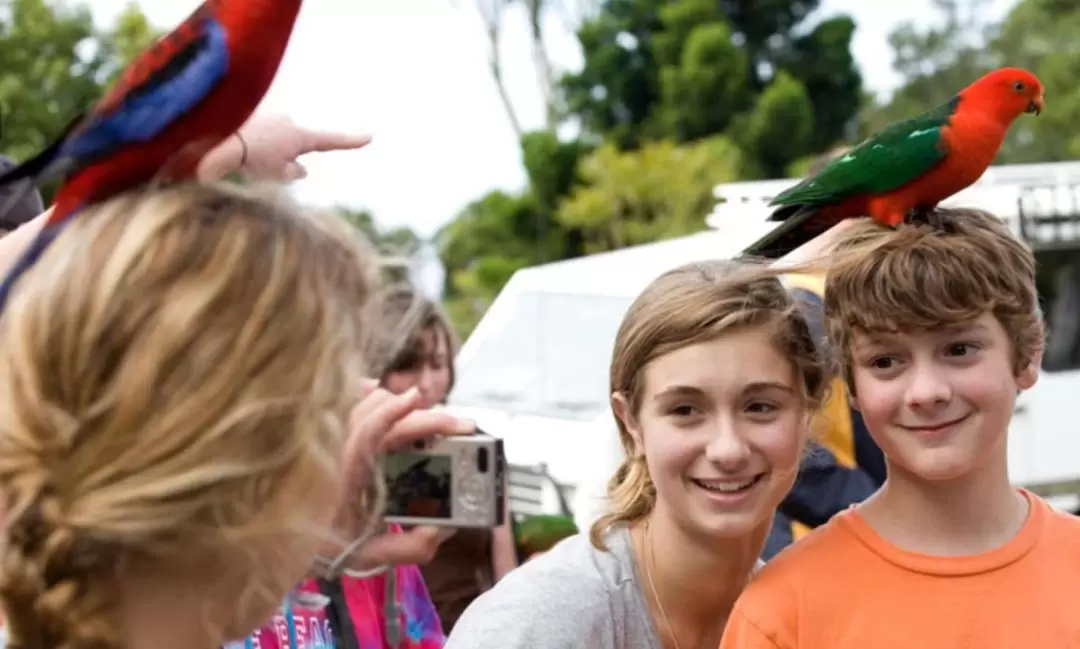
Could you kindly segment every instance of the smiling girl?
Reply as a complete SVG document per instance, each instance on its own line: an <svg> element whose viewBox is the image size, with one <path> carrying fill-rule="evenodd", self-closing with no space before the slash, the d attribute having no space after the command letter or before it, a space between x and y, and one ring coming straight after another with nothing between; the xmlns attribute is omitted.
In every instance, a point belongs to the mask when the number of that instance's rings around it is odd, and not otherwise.
<svg viewBox="0 0 1080 649"><path fill-rule="evenodd" d="M732 605L755 569L776 507L793 483L804 448L808 421L821 399L827 379L807 324L787 291L770 269L719 262L683 266L656 279L631 305L618 332L611 365L611 401L626 457L609 484L610 507L587 535L574 536L509 575L467 609L449 638L447 648L560 648L585 645L593 649L715 649Z"/></svg>

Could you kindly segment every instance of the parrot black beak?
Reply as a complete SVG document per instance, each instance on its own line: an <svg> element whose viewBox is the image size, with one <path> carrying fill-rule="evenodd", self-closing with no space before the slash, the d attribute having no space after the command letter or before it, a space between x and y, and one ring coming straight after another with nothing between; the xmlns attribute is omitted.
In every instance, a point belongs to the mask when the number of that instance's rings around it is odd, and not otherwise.
<svg viewBox="0 0 1080 649"><path fill-rule="evenodd" d="M1044 101L1041 96L1030 101L1026 113L1029 114L1040 115L1044 107Z"/></svg>

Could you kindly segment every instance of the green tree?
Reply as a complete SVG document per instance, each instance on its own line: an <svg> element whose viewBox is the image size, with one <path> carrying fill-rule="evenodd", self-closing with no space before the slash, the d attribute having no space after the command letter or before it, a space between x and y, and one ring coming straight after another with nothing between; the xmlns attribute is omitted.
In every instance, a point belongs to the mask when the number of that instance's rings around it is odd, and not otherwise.
<svg viewBox="0 0 1080 649"><path fill-rule="evenodd" d="M87 5L71 5L43 0L5 0L0 7L0 67L5 73L0 84L0 104L4 109L3 149L7 154L22 160L50 143L69 121L99 98L105 88L131 59L151 43L157 36L135 4L129 5L108 30L96 29Z"/></svg>
<svg viewBox="0 0 1080 649"><path fill-rule="evenodd" d="M363 209L353 209L339 206L335 211L339 214L356 229L360 232L372 243L377 246L380 238L380 233L373 214L369 210Z"/></svg>
<svg viewBox="0 0 1080 649"><path fill-rule="evenodd" d="M622 152L612 144L605 144L582 163L582 174L586 183L577 188L561 205L558 216L564 227L583 231L586 252L599 252L693 233L705 227L705 217L714 205L713 190L717 184L737 179L741 163L741 155L737 147L722 135L679 147L669 140L648 142L635 151Z"/></svg>
<svg viewBox="0 0 1080 649"><path fill-rule="evenodd" d="M691 141L723 131L738 112L749 107L753 100L748 54L744 48L736 45L729 25L712 0L694 0L674 3L661 8L661 19L667 29L656 35L654 45L659 62L659 99L653 113L656 133L669 135L680 141Z"/></svg>
<svg viewBox="0 0 1080 649"><path fill-rule="evenodd" d="M1024 67L1036 73L1044 84L1047 108L1037 119L1018 119L1001 154L1001 161L1019 163L1028 162L1074 160L1080 158L1080 86L1076 83L1080 70L1080 50L1076 37L1080 29L1080 13L1074 4L1055 0L1022 0L1010 13L995 34L990 46L999 63Z"/></svg>
<svg viewBox="0 0 1080 649"><path fill-rule="evenodd" d="M543 259L556 259L546 247L558 239L557 233L549 231L546 236L537 230L545 226L533 194L514 195L501 191L493 191L468 205L436 235L440 256L447 271L446 297L448 310L460 337L466 338L504 284L516 270L537 263Z"/></svg>
<svg viewBox="0 0 1080 649"><path fill-rule="evenodd" d="M379 225L374 216L369 210L338 207L337 212L365 236L381 252L385 254L409 257L417 253L423 244L423 240L410 228L406 226L383 227Z"/></svg>
<svg viewBox="0 0 1080 649"><path fill-rule="evenodd" d="M607 137L622 147L633 146L642 139L642 131L660 95L658 66L651 42L653 37L663 26L657 11L662 2L658 0L604 0L601 11L578 27L577 35L584 57L582 68L576 72L564 74L559 83L568 115L579 122L586 138L595 141Z"/></svg>
<svg viewBox="0 0 1080 649"><path fill-rule="evenodd" d="M368 240L380 254L383 262L382 273L384 279L392 281L402 281L408 278L410 260L420 249L423 243L420 237L408 227L402 226L385 228L380 226L371 212L365 209L354 209L340 206L335 210Z"/></svg>
<svg viewBox="0 0 1080 649"><path fill-rule="evenodd" d="M762 0L751 3L740 0L606 0L596 16L582 24L577 33L585 57L582 70L562 77L561 84L569 115L579 121L586 135L596 140L606 138L622 148L633 148L650 139L668 137L682 143L725 132L739 140L730 129L757 106L762 94L783 72L803 87L812 109L808 114L814 126L798 151L781 166L769 160L755 166L767 169L782 168L799 156L825 149L844 135L859 110L862 80L849 50L855 24L847 17L837 17L809 27L805 18L818 6L818 0Z"/></svg>
<svg viewBox="0 0 1080 649"><path fill-rule="evenodd" d="M780 54L781 68L804 87L812 109L813 127L809 140L804 148L815 154L830 148L838 141L851 135L857 125L854 119L858 114L862 103L862 79L850 48L856 25L850 17L840 16L823 21L807 34L794 38L788 52Z"/></svg>
<svg viewBox="0 0 1080 649"><path fill-rule="evenodd" d="M783 177L789 165L806 153L812 141L814 132L814 118L813 107L805 87L786 72L781 71L773 80L760 96L753 110L740 116L731 129L734 140L739 144L747 158L746 175L766 178Z"/></svg>
<svg viewBox="0 0 1080 649"><path fill-rule="evenodd" d="M4 73L0 80L0 105L3 111L1 152L17 160L23 160L37 153L57 137L68 123L97 100L105 88L133 57L157 36L135 4L128 6L111 27L103 30L95 27L89 7L82 4L72 5L44 0L4 0L0 6L0 68ZM54 187L42 187L47 200Z"/></svg>
<svg viewBox="0 0 1080 649"><path fill-rule="evenodd" d="M467 337L491 301L514 272L522 267L578 256L584 253L582 230L559 223L557 211L564 197L579 184L579 162L591 149L580 141L562 141L550 131L527 133L521 140L522 159L529 181L526 191L516 194L496 190L467 205L435 236L440 256L447 270L447 309L461 337Z"/></svg>

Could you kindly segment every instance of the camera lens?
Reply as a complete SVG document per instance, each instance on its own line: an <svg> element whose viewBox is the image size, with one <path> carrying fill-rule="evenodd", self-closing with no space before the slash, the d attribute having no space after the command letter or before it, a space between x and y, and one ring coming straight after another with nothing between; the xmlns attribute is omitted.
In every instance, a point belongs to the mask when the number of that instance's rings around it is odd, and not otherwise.
<svg viewBox="0 0 1080 649"><path fill-rule="evenodd" d="M479 448L477 452L477 469L479 473L487 473L489 464L488 449L486 448Z"/></svg>

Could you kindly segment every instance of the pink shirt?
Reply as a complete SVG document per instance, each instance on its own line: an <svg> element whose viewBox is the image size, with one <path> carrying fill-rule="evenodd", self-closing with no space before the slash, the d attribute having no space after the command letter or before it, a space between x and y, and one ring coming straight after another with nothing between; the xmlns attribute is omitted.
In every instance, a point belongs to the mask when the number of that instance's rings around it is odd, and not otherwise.
<svg viewBox="0 0 1080 649"><path fill-rule="evenodd" d="M361 649L440 649L445 643L445 636L418 566L402 565L380 575L363 579L342 576L341 583L350 618L355 631L357 646ZM252 649L334 649L338 629L331 628L324 603L329 605L328 599L321 595L317 581L307 580L299 589L314 596L308 597L301 595L292 606L292 625L287 621L284 608L266 625L243 642L235 643L226 649L246 647ZM400 532L400 526L391 526L391 532ZM295 634L295 645L289 638Z"/></svg>

